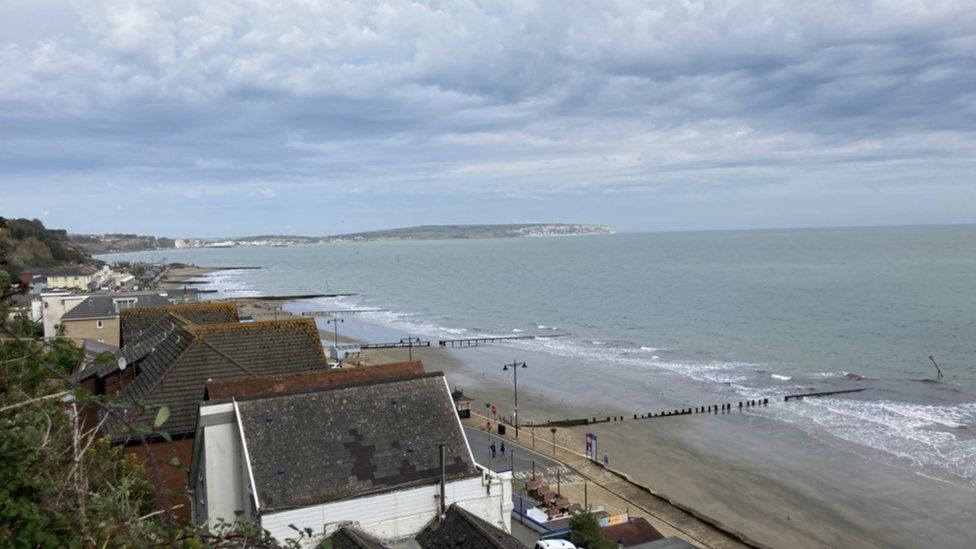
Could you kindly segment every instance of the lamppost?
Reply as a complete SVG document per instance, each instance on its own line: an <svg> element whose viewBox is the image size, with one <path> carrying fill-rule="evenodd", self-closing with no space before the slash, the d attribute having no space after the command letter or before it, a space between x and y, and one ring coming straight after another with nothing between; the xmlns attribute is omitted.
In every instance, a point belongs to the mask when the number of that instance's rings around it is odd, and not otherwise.
<svg viewBox="0 0 976 549"><path fill-rule="evenodd" d="M503 365L503 371L507 371L511 366L513 371L514 385L514 412L515 434L516 440L519 436L518 406L517 393L517 373L520 368L526 368L527 364L524 362L513 361L513 363Z"/></svg>
<svg viewBox="0 0 976 549"><path fill-rule="evenodd" d="M490 410L491 404L487 402L485 404L486 409L486 413L485 415L487 419L486 424L486 428L488 439L488 445L489 447L488 451L489 461L491 457L490 449L491 443L491 432Z"/></svg>
<svg viewBox="0 0 976 549"><path fill-rule="evenodd" d="M331 318L326 320L326 324L333 324L334 328L334 347L336 351L337 358L339 354L338 348L337 323L343 323L344 319L336 317Z"/></svg>
<svg viewBox="0 0 976 549"><path fill-rule="evenodd" d="M557 429L556 427L551 427L550 430L552 434L553 448L553 454L555 457L556 453L556 440L555 436Z"/></svg>
<svg viewBox="0 0 976 549"><path fill-rule="evenodd" d="M405 344L408 348L408 360L412 362L412 348L415 343L420 343L420 337L408 337L400 339L400 344Z"/></svg>

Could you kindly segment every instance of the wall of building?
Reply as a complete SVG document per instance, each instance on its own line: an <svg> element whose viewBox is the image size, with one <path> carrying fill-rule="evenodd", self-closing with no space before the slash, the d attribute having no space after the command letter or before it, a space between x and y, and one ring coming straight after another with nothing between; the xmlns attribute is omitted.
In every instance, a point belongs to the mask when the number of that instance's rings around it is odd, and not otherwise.
<svg viewBox="0 0 976 549"><path fill-rule="evenodd" d="M57 334L57 325L60 324L62 316L87 298L87 295L79 294L71 294L67 292L56 292L48 294L41 294L44 337L55 337Z"/></svg>
<svg viewBox="0 0 976 549"><path fill-rule="evenodd" d="M280 541L295 537L295 531L289 525L302 529L309 528L317 535L330 531L329 524L341 522L356 522L363 531L374 536L388 540L405 538L414 536L438 514L439 483L420 487L389 492L274 513L264 512L260 518L261 525ZM489 495L484 478L479 476L448 482L445 487L447 506L456 503L492 524L510 533L511 493L511 474L505 478L496 476L491 479L492 489Z"/></svg>
<svg viewBox="0 0 976 549"><path fill-rule="evenodd" d="M50 288L72 289L83 290L88 290L90 285L95 279L95 277L91 275L87 276L67 276L49 275L47 285Z"/></svg>
<svg viewBox="0 0 976 549"><path fill-rule="evenodd" d="M174 438L172 442L158 441L150 443L155 458L159 465L159 470L162 474L164 487L169 493L168 497L169 503L174 511L174 517L180 522L189 523L191 518L191 508L187 488L188 470L192 459L193 445L193 435L182 438ZM125 453L133 455L147 468L151 479L155 473L149 465L148 456L143 445L136 443L132 443L124 448ZM180 464L179 468L171 465L172 458L177 458Z"/></svg>
<svg viewBox="0 0 976 549"><path fill-rule="evenodd" d="M76 344L82 345L85 339L91 339L102 342L115 347L120 347L120 321L118 316L99 319L90 319L66 320L61 323L65 329L65 335L75 341ZM102 325L101 329L98 326L100 321Z"/></svg>

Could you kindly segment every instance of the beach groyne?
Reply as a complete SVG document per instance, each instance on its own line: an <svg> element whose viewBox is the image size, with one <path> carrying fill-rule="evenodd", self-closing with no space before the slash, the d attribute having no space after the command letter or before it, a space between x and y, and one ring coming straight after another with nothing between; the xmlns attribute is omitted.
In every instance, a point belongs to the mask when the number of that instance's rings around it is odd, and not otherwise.
<svg viewBox="0 0 976 549"><path fill-rule="evenodd" d="M534 424L524 424L520 427L570 427L630 420L653 419L700 414L714 414L729 413L735 410L741 411L752 408L769 406L770 398L737 401L737 405L730 403L706 405L649 413L613 416L582 418L570 418ZM807 398L826 397L836 395L857 393L866 390L865 388L850 389L791 394L783 397L783 402L788 402Z"/></svg>

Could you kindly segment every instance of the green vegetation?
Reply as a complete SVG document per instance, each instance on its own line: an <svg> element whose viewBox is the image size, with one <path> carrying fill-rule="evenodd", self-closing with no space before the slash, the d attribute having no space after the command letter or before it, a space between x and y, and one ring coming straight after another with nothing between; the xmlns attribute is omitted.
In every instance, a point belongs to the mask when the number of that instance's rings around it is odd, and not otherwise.
<svg viewBox="0 0 976 549"><path fill-rule="evenodd" d="M94 396L73 382L73 375L83 363L84 352L69 339L42 340L40 326L25 319L9 320L7 298L21 290L7 277L0 277L0 541L2 547L239 547L298 547L309 532L296 532L295 540L279 543L257 524L237 522L222 525L213 532L206 532L195 526L176 524L158 473L169 464L158 464L145 441L170 438L163 430L170 412L167 406L155 407L154 421L148 425L135 425L126 421L122 408L148 409L146 405L117 403L109 396ZM131 439L142 442L150 455L149 468L97 433L96 419L112 413L126 423ZM104 353L92 363L114 360L112 353ZM5 250L0 250L0 264L5 263Z"/></svg>
<svg viewBox="0 0 976 549"><path fill-rule="evenodd" d="M583 511L575 514L570 521L571 535L573 543L580 547L591 549L616 549L618 545L604 535L596 519L592 513L588 511Z"/></svg>
<svg viewBox="0 0 976 549"><path fill-rule="evenodd" d="M83 248L90 254L99 254L115 252L127 252L173 248L176 240L170 238L121 233L112 233L101 235L71 234L69 237L71 242Z"/></svg>
<svg viewBox="0 0 976 549"><path fill-rule="evenodd" d="M28 269L53 267L87 261L91 259L85 252L69 241L66 231L62 230L47 229L40 220L14 219L0 219L0 251L6 259L6 264L0 264L0 267L13 277Z"/></svg>
<svg viewBox="0 0 976 549"><path fill-rule="evenodd" d="M568 235L579 234L611 234L610 228L596 226L558 223L546 224L536 223L532 224L497 224L475 225L429 225L338 235L327 238L331 240L414 240L501 238L558 234Z"/></svg>

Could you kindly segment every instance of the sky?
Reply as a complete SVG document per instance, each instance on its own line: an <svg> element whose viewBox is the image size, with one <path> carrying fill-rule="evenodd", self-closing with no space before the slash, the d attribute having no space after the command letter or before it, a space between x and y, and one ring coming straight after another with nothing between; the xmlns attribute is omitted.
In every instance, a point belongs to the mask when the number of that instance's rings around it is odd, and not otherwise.
<svg viewBox="0 0 976 549"><path fill-rule="evenodd" d="M594 223L628 231L963 223L976 223L976 10L971 0L945 1L538 1L351 2L302 0L110 1L0 0L0 216L41 218L47 225L83 233L128 232L177 237L210 237L273 234L323 235L420 224L540 222Z"/></svg>

